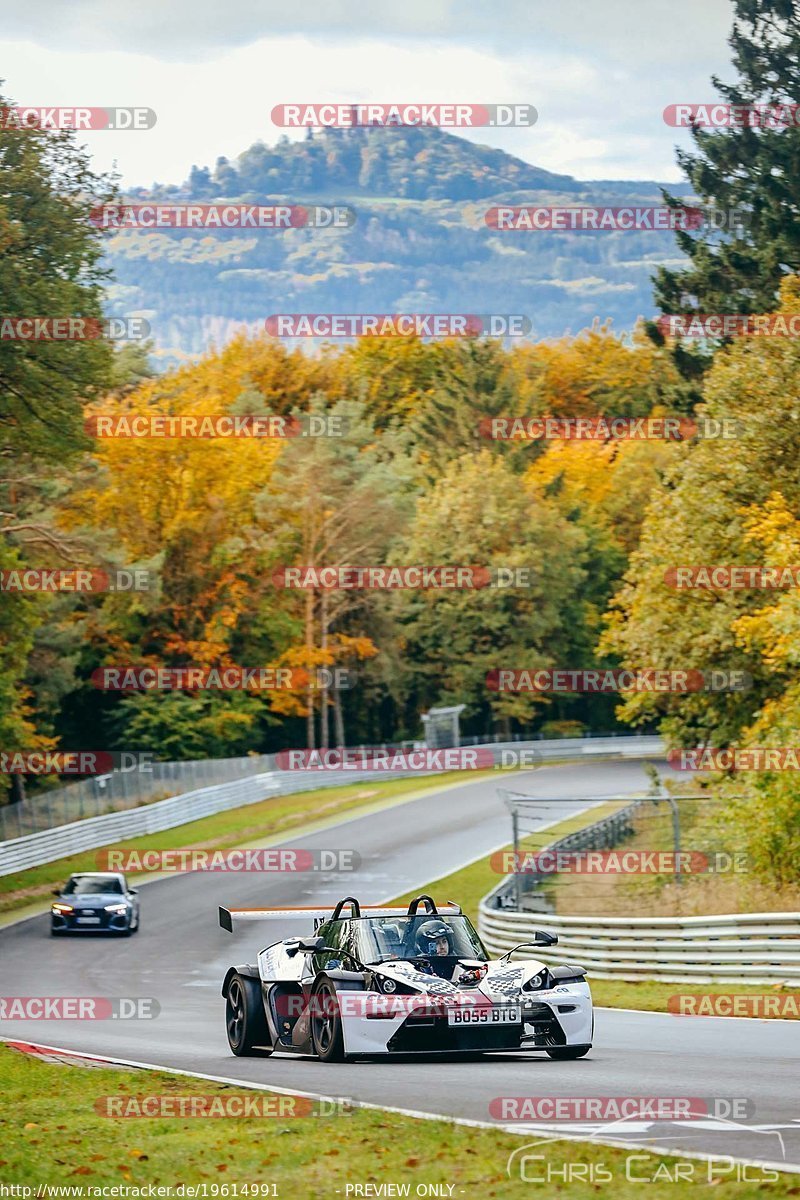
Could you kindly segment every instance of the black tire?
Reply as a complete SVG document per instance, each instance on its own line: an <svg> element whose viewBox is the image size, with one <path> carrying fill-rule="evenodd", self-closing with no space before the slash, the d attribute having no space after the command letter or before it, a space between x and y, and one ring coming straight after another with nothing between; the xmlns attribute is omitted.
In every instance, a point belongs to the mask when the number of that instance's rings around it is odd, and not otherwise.
<svg viewBox="0 0 800 1200"><path fill-rule="evenodd" d="M311 1019L311 1029L313 1049L319 1059L325 1062L341 1062L345 1058L342 1026L335 986L329 980L323 980L314 991L312 998L313 1009Z"/></svg>
<svg viewBox="0 0 800 1200"><path fill-rule="evenodd" d="M547 1049L547 1053L552 1059L559 1060L572 1060L581 1058L587 1055L591 1049L591 1044L583 1045L567 1046Z"/></svg>
<svg viewBox="0 0 800 1200"><path fill-rule="evenodd" d="M65 931L60 929L57 929L51 926L50 931L50 935L54 937L63 936Z"/></svg>
<svg viewBox="0 0 800 1200"><path fill-rule="evenodd" d="M226 995L226 1029L231 1050L235 1056L262 1056L271 1053L269 1034L261 996L260 986L256 980L242 976L237 973L231 978Z"/></svg>

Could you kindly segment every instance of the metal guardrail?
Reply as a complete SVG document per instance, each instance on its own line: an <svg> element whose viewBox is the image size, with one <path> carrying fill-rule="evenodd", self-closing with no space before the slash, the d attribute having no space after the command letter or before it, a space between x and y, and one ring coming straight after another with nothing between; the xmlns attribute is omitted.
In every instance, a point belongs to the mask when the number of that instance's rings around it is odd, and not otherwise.
<svg viewBox="0 0 800 1200"><path fill-rule="evenodd" d="M367 782L395 777L432 776L430 771L406 771L400 772L349 770L330 770L266 771L249 777L190 791L174 797L124 811L104 814L0 842L0 876L118 841L163 831L217 812L257 802L269 797L362 781ZM551 741L496 743L489 747L497 764L504 765L503 751L535 750L535 759L528 760L531 764L556 758L580 759L588 751L584 739L556 739ZM606 757L620 755L646 757L660 755L664 748L660 738L634 735L592 739L590 751Z"/></svg>
<svg viewBox="0 0 800 1200"><path fill-rule="evenodd" d="M558 948L536 950L543 962L578 961L595 978L629 981L646 980L701 984L786 984L800 986L800 913L768 913L673 917L596 917L566 916L514 909L517 894L516 875L504 880L479 902L479 932L489 952L498 955L531 938L533 931L542 927L559 935ZM547 849L586 849L607 845L611 820L630 815L638 805L633 805L580 831L584 836L578 841L574 833L549 845Z"/></svg>
<svg viewBox="0 0 800 1200"><path fill-rule="evenodd" d="M559 934L558 950L536 950L543 961L577 960L596 978L632 981L645 979L684 983L767 984L785 983L800 987L800 913L725 914L700 917L670 918L564 917L491 908L488 897L480 904L479 929L488 950L497 955L528 939L535 928L545 928Z"/></svg>

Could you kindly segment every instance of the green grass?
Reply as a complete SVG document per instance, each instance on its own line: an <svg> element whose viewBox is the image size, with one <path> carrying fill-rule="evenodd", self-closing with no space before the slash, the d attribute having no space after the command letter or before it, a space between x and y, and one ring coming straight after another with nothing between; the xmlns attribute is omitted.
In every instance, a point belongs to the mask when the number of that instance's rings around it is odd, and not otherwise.
<svg viewBox="0 0 800 1200"><path fill-rule="evenodd" d="M679 994L725 995L747 996L751 995L790 996L796 999L800 1006L800 989L770 985L756 985L738 984L734 985L691 983L668 983L656 980L647 980L631 982L590 978L593 1000L597 1006L615 1008L628 1008L648 1011L667 1012L670 998ZM798 1019L792 1012L778 1014L789 1019Z"/></svg>
<svg viewBox="0 0 800 1200"><path fill-rule="evenodd" d="M562 1184L566 1168L611 1172L615 1200L642 1196L641 1183L626 1181L626 1160L634 1153L595 1144L555 1141L529 1147L535 1137L518 1137L498 1129L477 1129L437 1120L419 1120L380 1110L355 1109L332 1116L216 1118L108 1118L94 1107L105 1097L169 1096L173 1103L183 1097L265 1096L269 1095L153 1071L92 1069L42 1062L0 1045L0 1075L5 1083L0 1101L0 1178L4 1184L35 1188L39 1185L72 1186L81 1189L110 1185L137 1187L205 1184L208 1196L233 1195L233 1185L274 1185L278 1197L345 1198L346 1184L408 1183L412 1197L418 1184L453 1184L452 1197L476 1200L485 1197L512 1198L557 1193L569 1200L591 1200L599 1185L588 1181ZM753 1200L758 1192L777 1198L798 1194L797 1176L779 1174L774 1181L759 1182L760 1171L750 1168L747 1182L737 1183L720 1168L636 1150L635 1175L658 1180L647 1185L648 1200L675 1200L673 1177L679 1167L694 1174L682 1188L716 1185L715 1200ZM552 1172L553 1184L544 1192L533 1193L531 1183L505 1174L509 1154L526 1145L545 1160L536 1164L536 1173Z"/></svg>
<svg viewBox="0 0 800 1200"><path fill-rule="evenodd" d="M313 822L335 820L360 810L378 807L493 775L492 768L485 771L447 772L432 778L397 778L371 782L359 781L339 787L319 789L283 796L268 795L263 801L219 813L158 833L114 843L99 849L86 851L0 878L0 913L20 910L48 897L54 887L73 872L97 869L100 856L111 849L123 847L140 851L201 847L209 849L228 849L271 838Z"/></svg>

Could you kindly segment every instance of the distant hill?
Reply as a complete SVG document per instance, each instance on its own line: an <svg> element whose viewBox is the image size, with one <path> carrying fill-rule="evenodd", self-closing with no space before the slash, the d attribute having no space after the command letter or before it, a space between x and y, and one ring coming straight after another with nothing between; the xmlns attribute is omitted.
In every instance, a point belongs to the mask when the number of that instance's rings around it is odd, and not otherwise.
<svg viewBox="0 0 800 1200"><path fill-rule="evenodd" d="M149 318L163 365L200 354L212 342L222 344L240 327L261 328L267 315L283 312L393 312L522 313L531 318L535 339L576 332L597 317L610 317L621 330L653 311L649 276L657 263L680 258L670 232L499 232L485 227L484 212L494 204L653 204L662 201L659 183L608 181L592 183L545 171L510 155L433 128L325 130L296 143L283 136L275 146L256 143L234 161L219 157L214 169L194 167L184 184L161 184L129 191L128 199L349 204L357 210L357 223L347 230L121 232L110 239L108 257L116 279L110 290L109 311L142 313Z"/></svg>

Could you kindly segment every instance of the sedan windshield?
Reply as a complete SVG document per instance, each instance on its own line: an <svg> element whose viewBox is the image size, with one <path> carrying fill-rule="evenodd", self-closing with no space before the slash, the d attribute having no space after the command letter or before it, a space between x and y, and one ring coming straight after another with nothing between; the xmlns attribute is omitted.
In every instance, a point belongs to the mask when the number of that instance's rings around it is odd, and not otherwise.
<svg viewBox="0 0 800 1200"><path fill-rule="evenodd" d="M115 877L92 875L80 875L70 878L64 889L64 895L81 894L85 895L94 894L122 894L123 890L119 879Z"/></svg>
<svg viewBox="0 0 800 1200"><path fill-rule="evenodd" d="M375 917L354 921L360 959L365 963L377 963L393 960L438 955L487 961L488 957L477 933L468 918L461 916L440 917L424 914L414 917Z"/></svg>

